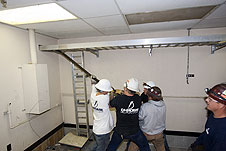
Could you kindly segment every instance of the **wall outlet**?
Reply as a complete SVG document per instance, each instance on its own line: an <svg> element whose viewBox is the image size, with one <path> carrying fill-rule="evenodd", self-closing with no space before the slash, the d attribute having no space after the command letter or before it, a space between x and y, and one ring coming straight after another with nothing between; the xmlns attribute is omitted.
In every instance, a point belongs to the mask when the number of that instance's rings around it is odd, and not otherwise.
<svg viewBox="0 0 226 151"><path fill-rule="evenodd" d="M12 151L12 149L11 144L8 144L7 147L7 151Z"/></svg>

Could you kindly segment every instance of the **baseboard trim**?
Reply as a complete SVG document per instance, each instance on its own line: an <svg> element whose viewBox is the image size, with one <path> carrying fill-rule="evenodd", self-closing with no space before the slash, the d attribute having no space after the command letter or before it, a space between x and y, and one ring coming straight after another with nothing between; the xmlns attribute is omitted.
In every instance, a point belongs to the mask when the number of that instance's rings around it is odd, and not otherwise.
<svg viewBox="0 0 226 151"><path fill-rule="evenodd" d="M166 135L170 135L181 136L187 136L196 137L200 136L201 133L197 132L192 132L182 131L178 131L166 130L164 131Z"/></svg>
<svg viewBox="0 0 226 151"><path fill-rule="evenodd" d="M46 140L60 129L64 126L64 123L61 124L47 134L34 143L30 146L23 151L31 151L41 144L43 142Z"/></svg>
<svg viewBox="0 0 226 151"><path fill-rule="evenodd" d="M76 128L76 124L64 123L64 127L72 128ZM80 125L80 128L86 128L86 125ZM90 125L89 128L92 129L93 127L94 126Z"/></svg>

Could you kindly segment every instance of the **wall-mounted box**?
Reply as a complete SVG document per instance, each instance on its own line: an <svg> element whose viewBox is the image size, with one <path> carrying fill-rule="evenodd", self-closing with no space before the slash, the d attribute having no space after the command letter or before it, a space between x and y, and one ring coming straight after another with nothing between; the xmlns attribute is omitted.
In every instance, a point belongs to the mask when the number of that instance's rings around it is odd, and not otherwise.
<svg viewBox="0 0 226 151"><path fill-rule="evenodd" d="M26 111L26 113L39 114L40 114L50 109L50 100L49 91L48 74L47 65L45 64L26 64L22 66L22 77L23 85L24 99L24 103Z"/></svg>

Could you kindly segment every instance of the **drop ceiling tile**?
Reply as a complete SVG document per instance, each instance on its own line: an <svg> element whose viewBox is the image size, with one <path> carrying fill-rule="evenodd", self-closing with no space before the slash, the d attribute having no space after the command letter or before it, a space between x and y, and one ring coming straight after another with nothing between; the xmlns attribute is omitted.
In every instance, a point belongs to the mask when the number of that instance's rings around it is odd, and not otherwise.
<svg viewBox="0 0 226 151"><path fill-rule="evenodd" d="M191 27L196 24L201 20L197 19L195 20L178 21L167 22L157 23L142 24L134 25L129 26L132 33L139 33L155 31L170 30L185 29L186 31L186 29Z"/></svg>
<svg viewBox="0 0 226 151"><path fill-rule="evenodd" d="M215 7L213 6L205 6L201 7L185 8L180 9L176 9L172 10L155 12L143 13L138 13L126 15L125 16L127 20L129 25L139 24L143 24L159 22L166 22L177 21L188 20L201 19L209 12Z"/></svg>
<svg viewBox="0 0 226 151"><path fill-rule="evenodd" d="M125 26L121 27L111 27L107 28L97 29L99 30L106 35L116 35L125 34L129 34L130 32L128 28L129 27L123 27Z"/></svg>
<svg viewBox="0 0 226 151"><path fill-rule="evenodd" d="M69 30L73 31L88 30L93 29L93 28L83 21L79 19L77 20L69 20L53 22L38 23L32 24L19 25L18 27L25 28L35 29L38 30L48 32L54 32L71 31Z"/></svg>
<svg viewBox="0 0 226 151"><path fill-rule="evenodd" d="M123 13L124 14L129 14L145 12L151 12L158 11L175 9L180 8L184 8L202 6L215 5L223 3L226 0L164 0L164 2L160 0L116 0L117 4L118 2L119 7Z"/></svg>
<svg viewBox="0 0 226 151"><path fill-rule="evenodd" d="M23 7L27 6L40 4L54 2L53 0L7 0L7 9L18 7ZM2 5L0 5L0 10L2 9L6 9L2 7Z"/></svg>
<svg viewBox="0 0 226 151"><path fill-rule="evenodd" d="M77 16L81 18L87 18L103 16L113 15L120 14L116 4L115 4L114 0L66 0L64 1L59 1L58 3L60 4L65 8L76 15Z"/></svg>
<svg viewBox="0 0 226 151"><path fill-rule="evenodd" d="M208 16L205 18L208 19L219 18L226 17L226 4L223 4L212 13Z"/></svg>
<svg viewBox="0 0 226 151"><path fill-rule="evenodd" d="M102 28L113 27L122 26L126 26L126 22L125 22L123 17L120 15L115 15L113 16L108 16L95 18L85 19L84 20L91 25L97 28Z"/></svg>
<svg viewBox="0 0 226 151"><path fill-rule="evenodd" d="M76 31L72 32L74 31L68 32L61 32L55 33L57 32L51 33L52 32L48 33L44 33L50 36L55 37L61 39L75 38L90 37L102 36L104 35L99 32L94 30L90 31L86 31L88 30L84 31Z"/></svg>
<svg viewBox="0 0 226 151"><path fill-rule="evenodd" d="M164 0L164 2L157 0L8 0L7 8L27 6L35 4L39 4L53 2L57 3L77 16L83 18L78 20L69 20L56 22L42 23L33 24L25 25L21 25L18 27L25 28L32 28L41 33L55 37L62 38L76 38L83 37L107 35L120 34L126 34L131 32L135 33L155 31L168 30L186 29L190 27L200 28L219 27L225 27L226 14L225 5L226 5L225 0ZM215 5L223 4L211 14L204 20L198 24L199 20L175 21L171 22L153 23L148 24L132 25L128 28L124 19L120 14L119 7L123 13L127 14L149 12L169 10L180 8L197 7L202 6ZM2 5L0 5L0 10L2 9Z"/></svg>
<svg viewBox="0 0 226 151"><path fill-rule="evenodd" d="M193 27L194 28L213 28L222 27L226 27L226 16L225 18L221 18L207 19L201 21L200 23Z"/></svg>

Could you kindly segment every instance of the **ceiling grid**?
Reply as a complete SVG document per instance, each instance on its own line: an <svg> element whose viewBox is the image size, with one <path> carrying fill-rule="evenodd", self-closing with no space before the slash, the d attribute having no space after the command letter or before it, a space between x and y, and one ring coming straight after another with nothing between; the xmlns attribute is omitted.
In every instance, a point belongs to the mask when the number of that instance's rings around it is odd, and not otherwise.
<svg viewBox="0 0 226 151"><path fill-rule="evenodd" d="M33 29L38 33L59 39L81 38L88 37L93 37L117 35L130 34L144 33L156 31L183 30L187 30L187 28L197 29L212 28L219 28L226 27L226 16L224 12L226 12L226 0L197 0L193 1L183 0L164 0L164 4L162 1L156 0L149 1L149 0L99 0L33 0L24 0L20 1L16 0L11 0L7 2L6 9L0 4L0 11L10 9L34 5L52 3L56 3L78 17L78 19L59 21L17 25L16 27L27 29ZM138 23L130 25L127 16L132 16L132 20L136 19L131 15L137 15L140 14L146 14L148 19L154 14L158 14L154 19L160 22L143 21L144 17L137 17ZM196 14L204 17L193 19L180 16L176 16L177 14L181 15L185 15L184 13L177 13L180 10L190 10L195 9L201 14L197 13ZM206 11L203 15L201 8L207 8L213 6L218 6L211 11ZM174 20L174 17L182 17L182 20ZM164 12L174 12L176 13L163 15ZM192 11L188 11L187 15L191 15ZM172 17L171 20L163 20L168 18Z"/></svg>

